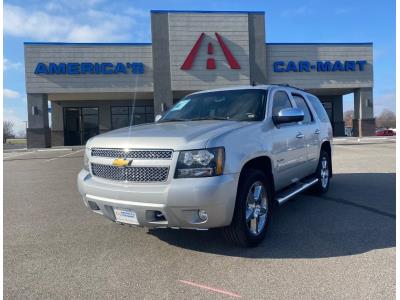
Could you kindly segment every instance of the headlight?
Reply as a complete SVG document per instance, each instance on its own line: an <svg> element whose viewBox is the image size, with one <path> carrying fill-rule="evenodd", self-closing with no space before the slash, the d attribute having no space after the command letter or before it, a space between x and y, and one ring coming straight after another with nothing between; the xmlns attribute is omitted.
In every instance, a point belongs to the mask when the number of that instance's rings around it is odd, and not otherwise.
<svg viewBox="0 0 400 300"><path fill-rule="evenodd" d="M89 172L90 171L89 166L89 156L90 150L86 148L85 148L84 152L84 156L83 169Z"/></svg>
<svg viewBox="0 0 400 300"><path fill-rule="evenodd" d="M183 178L204 177L217 176L222 174L224 165L225 156L225 152L223 147L216 148L204 149L197 150L181 151L179 155L176 169L175 174L175 178Z"/></svg>

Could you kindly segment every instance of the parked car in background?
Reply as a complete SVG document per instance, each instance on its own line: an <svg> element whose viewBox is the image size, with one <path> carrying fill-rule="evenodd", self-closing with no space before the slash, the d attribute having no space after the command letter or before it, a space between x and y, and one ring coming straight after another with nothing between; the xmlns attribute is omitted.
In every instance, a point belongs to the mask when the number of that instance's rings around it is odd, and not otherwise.
<svg viewBox="0 0 400 300"><path fill-rule="evenodd" d="M376 136L395 136L396 134L394 130L390 129L379 129L377 130L376 131Z"/></svg>
<svg viewBox="0 0 400 300"><path fill-rule="evenodd" d="M274 203L282 204L305 189L312 189L317 195L328 191L332 168L331 159L332 145L332 128L327 114L319 99L313 95L293 87L277 85L262 86L250 86L204 91L191 94L185 97L154 123L123 128L91 138L87 143L85 151L84 168L78 176L78 186L84 202L89 209L118 223L142 226L151 228L164 227L198 229L221 228L226 239L242 246L255 246L265 238Z"/></svg>

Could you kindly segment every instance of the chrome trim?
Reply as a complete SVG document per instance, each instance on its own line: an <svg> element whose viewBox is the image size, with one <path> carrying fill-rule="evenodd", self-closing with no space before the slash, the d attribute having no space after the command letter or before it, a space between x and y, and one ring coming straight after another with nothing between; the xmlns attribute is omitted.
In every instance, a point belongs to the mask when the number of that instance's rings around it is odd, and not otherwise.
<svg viewBox="0 0 400 300"><path fill-rule="evenodd" d="M301 186L296 190L283 197L279 198L279 197L275 200L277 201L279 205L281 205L287 201L294 196L311 186L318 182L319 179L317 177L310 182L306 183Z"/></svg>
<svg viewBox="0 0 400 300"><path fill-rule="evenodd" d="M86 194L86 198L88 198L94 200L105 202L110 202L121 205L126 205L127 203L127 201L110 198L102 197L89 194ZM146 207L152 207L157 208L164 209L166 205L165 204L151 203L145 202L147 203L133 201L129 201L129 205L139 206Z"/></svg>
<svg viewBox="0 0 400 300"><path fill-rule="evenodd" d="M278 113L278 115L272 117L275 124L289 123L294 122L298 122L303 121L304 117L304 112L302 109L298 108L283 108L285 109L281 109Z"/></svg>
<svg viewBox="0 0 400 300"><path fill-rule="evenodd" d="M94 157L122 158L126 158L143 160L156 159L165 159L171 160L173 155L173 150L169 149L134 149L112 148L91 148L91 156Z"/></svg>
<svg viewBox="0 0 400 300"><path fill-rule="evenodd" d="M324 157L323 156L321 163L321 184L324 189L326 188L329 182L329 178L330 176L329 171L328 160Z"/></svg>
<svg viewBox="0 0 400 300"><path fill-rule="evenodd" d="M93 176L109 180L117 181L122 182L166 182L168 178L169 172L169 167L141 167L133 167L129 166L123 167L119 167L110 165L91 163L91 168Z"/></svg>
<svg viewBox="0 0 400 300"><path fill-rule="evenodd" d="M248 230L252 235L257 236L262 233L266 224L268 216L268 204L267 193L263 183L259 181L255 181L249 190L247 195L246 202L245 218Z"/></svg>

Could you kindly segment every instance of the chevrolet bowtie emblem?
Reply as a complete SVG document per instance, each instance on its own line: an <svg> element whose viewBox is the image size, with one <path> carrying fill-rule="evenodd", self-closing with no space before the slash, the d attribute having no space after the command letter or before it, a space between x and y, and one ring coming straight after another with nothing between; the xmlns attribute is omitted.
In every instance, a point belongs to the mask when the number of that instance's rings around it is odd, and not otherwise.
<svg viewBox="0 0 400 300"><path fill-rule="evenodd" d="M118 158L114 160L113 159L112 165L117 167L121 167L130 166L130 165L132 161L127 160L127 159L122 158Z"/></svg>

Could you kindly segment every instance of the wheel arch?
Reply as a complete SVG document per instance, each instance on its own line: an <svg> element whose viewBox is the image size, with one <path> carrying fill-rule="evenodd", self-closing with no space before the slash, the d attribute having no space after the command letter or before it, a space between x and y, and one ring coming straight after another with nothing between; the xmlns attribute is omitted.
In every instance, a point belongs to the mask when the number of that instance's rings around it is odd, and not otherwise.
<svg viewBox="0 0 400 300"><path fill-rule="evenodd" d="M261 171L265 173L267 177L271 179L271 190L274 195L275 191L275 188L274 177L272 169L272 162L270 157L265 155L261 155L263 156L258 156L251 159L245 162L241 169L239 179L239 186L245 172L244 171L248 169L256 169Z"/></svg>

